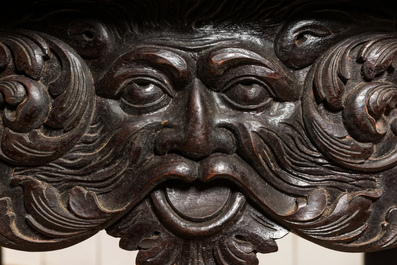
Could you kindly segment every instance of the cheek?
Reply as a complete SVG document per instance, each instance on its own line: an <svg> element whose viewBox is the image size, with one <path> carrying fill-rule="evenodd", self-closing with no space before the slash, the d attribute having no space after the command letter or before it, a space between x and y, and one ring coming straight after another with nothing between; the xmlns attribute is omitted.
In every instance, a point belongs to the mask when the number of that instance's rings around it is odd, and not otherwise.
<svg viewBox="0 0 397 265"><path fill-rule="evenodd" d="M300 116L300 102L275 102L272 106L267 113L263 114L268 118L264 118L270 123L274 125L278 125L279 123L284 122L295 120L299 118Z"/></svg>
<svg viewBox="0 0 397 265"><path fill-rule="evenodd" d="M120 101L116 100L97 97L96 108L97 111L95 117L94 123L102 124L109 129L110 132L119 129L126 127L135 127L137 131L147 126L158 124L164 121L163 114L160 112L150 114L134 115L128 114L121 108Z"/></svg>
<svg viewBox="0 0 397 265"><path fill-rule="evenodd" d="M296 102L273 102L270 108L260 113L253 114L251 113L245 113L243 118L241 118L245 120L245 123L250 125L249 127L254 131L264 127L267 128L272 129L276 131L284 127L285 123L292 123L296 121L300 121L302 119L301 113L300 102Z"/></svg>

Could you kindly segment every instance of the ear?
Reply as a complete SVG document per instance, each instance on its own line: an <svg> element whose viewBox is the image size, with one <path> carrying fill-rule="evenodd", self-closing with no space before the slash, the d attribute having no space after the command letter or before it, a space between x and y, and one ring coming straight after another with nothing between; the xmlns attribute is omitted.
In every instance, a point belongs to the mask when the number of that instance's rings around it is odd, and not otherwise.
<svg viewBox="0 0 397 265"><path fill-rule="evenodd" d="M347 168L367 172L375 172L384 170L397 165L397 114L396 110L397 98L397 74L395 70L397 63L395 59L397 52L397 36L390 34L367 34L350 38L335 46L318 60L313 66L306 79L303 101L303 115L308 132L315 145L320 149L323 154L336 163Z"/></svg>
<svg viewBox="0 0 397 265"><path fill-rule="evenodd" d="M357 16L349 15L341 11L329 9L325 11L317 11L307 14L304 18L300 17L293 19L283 27L277 36L275 42L275 51L279 59L288 67L294 69L300 69L308 66L315 62L320 56L335 44L348 37L365 31L376 30L371 22L371 18L361 14Z"/></svg>

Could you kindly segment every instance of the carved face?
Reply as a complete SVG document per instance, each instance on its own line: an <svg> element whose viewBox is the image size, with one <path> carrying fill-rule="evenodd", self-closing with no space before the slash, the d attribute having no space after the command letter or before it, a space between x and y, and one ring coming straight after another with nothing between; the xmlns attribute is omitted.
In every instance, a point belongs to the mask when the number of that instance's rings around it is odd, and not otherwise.
<svg viewBox="0 0 397 265"><path fill-rule="evenodd" d="M349 243L365 232L372 202L383 194L378 185L381 171L392 168L396 163L395 97L394 48L395 39L385 34L360 34L364 21L351 21L349 28L341 29L341 21L350 19L343 12L329 11L309 13L307 18L293 18L262 28L244 26L226 27L205 26L191 30L175 29L138 31L88 16L59 16L39 33L32 31L15 31L0 38L0 90L4 95L1 157L10 173L11 185L23 188L25 202L16 212L26 213L31 228L8 236L16 245L22 240L27 247L49 249L78 242L104 228L112 235L121 237L121 246L127 250L141 249L139 259L143 262L155 257L173 263L184 256L180 253L199 251L206 261L219 262L226 259L234 265L240 259L255 263L253 252L270 252L275 250L273 239L284 235L287 231L271 219L313 240L322 240L334 247L349 247ZM14 193L1 201L3 211L9 211L11 198L23 193L16 187ZM23 227L24 218L4 219L7 224ZM177 246L174 255L161 251L168 243ZM30 232L42 236L34 240L25 239ZM377 61L379 50L384 56ZM336 13L338 22L332 19Z"/></svg>
<svg viewBox="0 0 397 265"><path fill-rule="evenodd" d="M144 189L132 193L128 196L145 195L164 181L171 179L177 179L183 182L209 183L205 186L212 187L211 181L217 179L235 183L257 201L266 202L268 194L264 194L262 187L255 188L251 187L253 182L263 182L267 178L268 165L262 163L257 152L258 144L266 144L270 137L277 138L276 134L285 128L284 123L293 120L299 109L297 101L301 91L292 84L291 73L275 61L275 56L263 49L263 43L259 40L253 41L230 37L223 40L216 34L190 40L190 36L172 36L158 42L142 41L124 54L114 63L103 77L97 90L98 100L98 123L105 125L107 131L117 131L116 138L121 134L128 141L132 141L130 154L133 159L127 170L128 183L123 182L123 189L129 190L138 183L145 183ZM180 43L171 45L176 38Z"/></svg>

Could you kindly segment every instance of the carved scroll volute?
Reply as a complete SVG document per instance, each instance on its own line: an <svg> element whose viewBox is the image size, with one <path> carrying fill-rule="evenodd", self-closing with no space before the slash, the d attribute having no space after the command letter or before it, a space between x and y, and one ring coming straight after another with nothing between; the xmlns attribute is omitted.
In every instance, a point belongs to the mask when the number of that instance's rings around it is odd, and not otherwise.
<svg viewBox="0 0 397 265"><path fill-rule="evenodd" d="M85 132L93 113L94 97L93 81L88 68L75 52L59 41L49 36L31 32L22 31L11 34L3 33L0 37L0 83L2 114L2 124L0 128L1 140L2 138L0 158L9 163L20 166L25 165L33 166L46 163L62 155L74 145Z"/></svg>
<svg viewBox="0 0 397 265"><path fill-rule="evenodd" d="M397 40L394 36L386 35L364 35L348 39L337 45L319 59L308 75L306 81L306 95L304 96L303 107L305 122L312 140L325 156L341 166L351 169L366 172L378 172L392 167L397 164L397 144L395 111L397 95L396 75L394 70L396 65L395 58L397 51Z"/></svg>
<svg viewBox="0 0 397 265"><path fill-rule="evenodd" d="M297 16L292 18L290 22L286 23L278 34L275 40L275 51L280 60L288 67L294 69L301 69L312 65L319 57L325 53L334 45L350 36L369 31L378 31L383 30L389 26L388 24L381 25L378 21L374 22L374 18L363 13L357 15L340 10L331 8L324 10L317 10L303 14L300 12Z"/></svg>
<svg viewBox="0 0 397 265"><path fill-rule="evenodd" d="M294 7L285 8L289 14L275 10L265 1L240 1L248 10L228 8L227 0L202 8L206 1L187 1L179 17L153 10L163 5L163 1L108 1L97 10L91 12L87 1L75 0L66 11L67 2L57 11L33 16L31 28L37 28L55 36L23 30L0 34L0 162L0 168L5 167L0 187L6 187L0 198L0 245L24 250L49 250L63 248L79 242L106 228L111 236L120 237L120 247L129 250L139 250L137 264L258 264L255 254L277 251L274 240L286 235L288 229L325 246L342 250L370 250L395 244L396 207L388 205L378 211L378 201L394 199L382 185L384 170L397 166L397 81L396 68L397 37L392 34L375 34L357 35L371 27L372 32L381 24L364 15L359 19L349 13L335 10L315 11L317 4L302 16L294 9L303 2L294 0ZM258 12L253 25L249 23L252 13ZM135 9L148 17L134 16ZM47 1L32 1L43 7ZM223 15L224 19L217 22L212 18ZM193 23L192 16L200 17Z"/></svg>
<svg viewBox="0 0 397 265"><path fill-rule="evenodd" d="M75 51L57 39L42 33L21 30L0 34L0 105L1 109L0 134L1 138L0 159L8 166L14 167L13 172L4 175L1 185L19 186L23 187L23 198L15 199L16 189L9 193L3 189L0 200L0 232L2 245L18 249L31 250L42 250L55 249L77 243L97 232L100 224L106 220L106 213L100 210L95 200L95 195L77 186L70 191L70 198L62 199L60 191L53 186L37 179L31 174L23 176L15 173L15 167L19 167L22 171L44 165L58 158L74 147L86 132L93 116L95 95L93 81L89 68ZM25 207L19 206L23 201Z"/></svg>

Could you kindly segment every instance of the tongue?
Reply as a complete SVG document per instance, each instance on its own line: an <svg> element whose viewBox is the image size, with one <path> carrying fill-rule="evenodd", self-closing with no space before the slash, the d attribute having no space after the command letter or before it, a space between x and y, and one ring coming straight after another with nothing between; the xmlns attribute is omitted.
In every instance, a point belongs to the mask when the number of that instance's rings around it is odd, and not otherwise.
<svg viewBox="0 0 397 265"><path fill-rule="evenodd" d="M178 187L168 186L165 191L169 203L178 214L183 218L193 221L201 221L211 219L218 215L224 208L231 194L230 188L222 186L183 186L184 187L178 185Z"/></svg>

